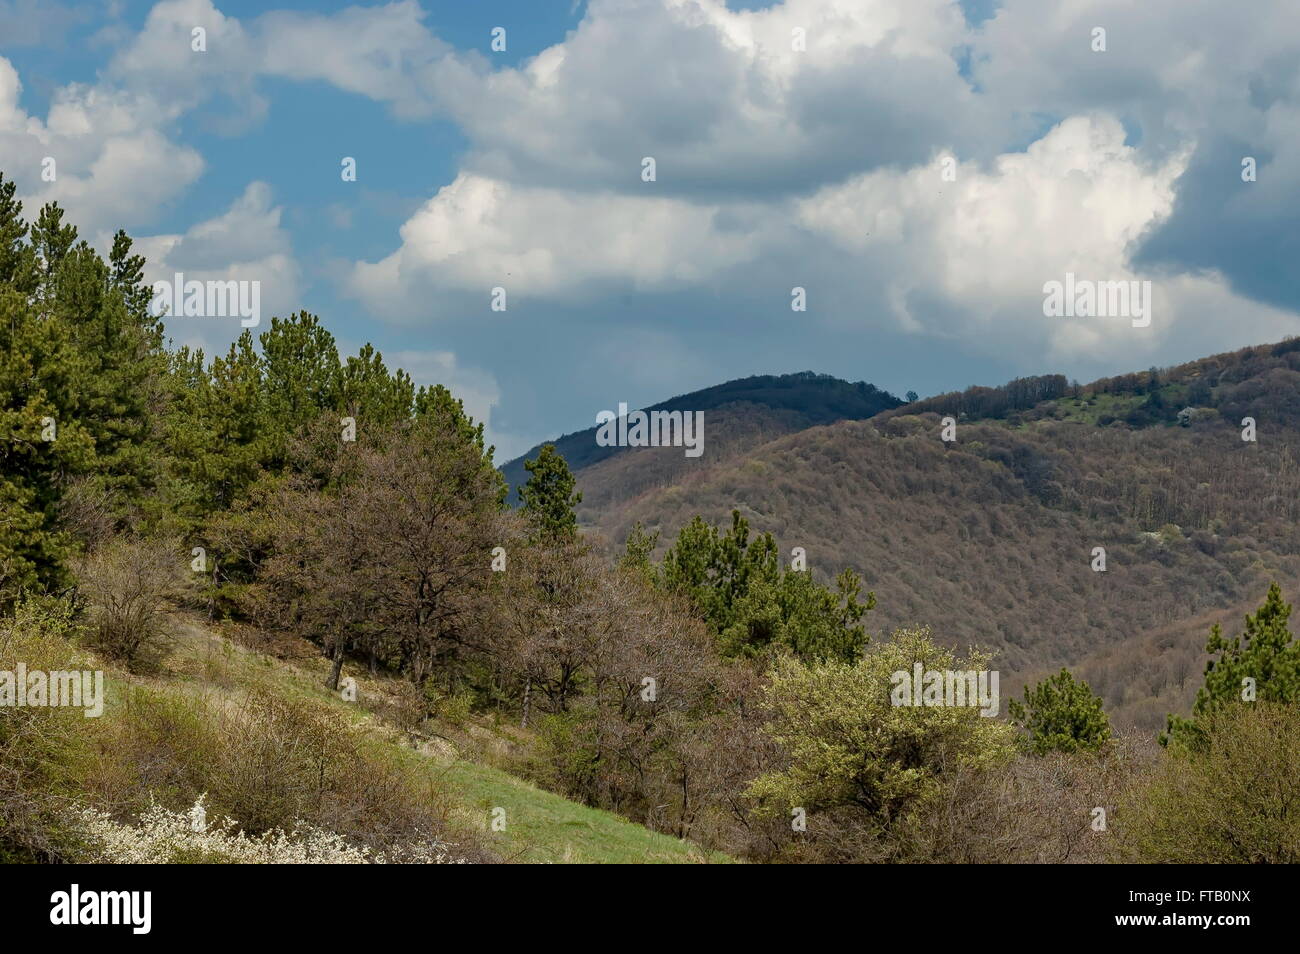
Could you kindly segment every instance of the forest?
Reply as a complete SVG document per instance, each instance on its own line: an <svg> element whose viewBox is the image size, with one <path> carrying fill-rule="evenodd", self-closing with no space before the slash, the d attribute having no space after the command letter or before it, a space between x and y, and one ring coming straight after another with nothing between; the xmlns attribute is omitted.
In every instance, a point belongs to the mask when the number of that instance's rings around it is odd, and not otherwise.
<svg viewBox="0 0 1300 954"><path fill-rule="evenodd" d="M1293 862L1300 860L1300 651L1289 628L1290 603L1259 567L1195 598L1202 611L1255 586L1246 619L1204 631L1187 702L1162 714L1158 731L1116 722L1095 687L1061 664L1087 633L1062 633L1055 652L1027 652L1006 618L994 653L967 638L989 630L977 620L960 630L918 594L904 621L879 619L897 584L935 572L931 557L893 544L889 566L812 548L813 573L790 550L819 529L775 498L834 492L772 462L804 441L821 480L844 482L838 432L874 447L872 473L896 498L972 494L986 514L957 531L965 542L999 538L1000 503L1027 500L1058 535L1095 513L1169 530L1164 545L1197 551L1206 568L1234 552L1218 538L1245 515L1236 499L1265 480L1295 481L1285 452L1265 444L1209 491L1181 426L1141 432L1070 420L1059 399L1121 394L1149 398L1197 382L1158 374L1080 390L1053 376L1014 382L1002 393L941 398L904 408L876 389L849 385L844 423L813 426L728 459L762 486L705 484L675 499L682 516L667 534L667 511L630 518L615 546L586 523L579 477L554 444L530 454L516 489L496 466L482 426L444 386L418 386L368 345L346 356L317 315L278 316L216 356L168 345L130 237L118 231L104 259L51 204L27 222L11 181L0 184L0 673L105 672L104 713L8 701L0 679L0 857L11 862L456 863L534 860L547 834L538 796L505 804L499 788L517 779L562 804L618 821L624 862L678 850L682 860L776 863ZM1049 663L995 719L972 707L891 705L891 676L914 668L977 673ZM1284 342L1249 375L1210 370L1205 405L1232 416L1266 406L1274 391L1252 391L1258 373L1291 381L1298 352ZM974 421L965 447L946 450L931 419L937 411L995 417L1033 410L1017 427ZM1289 552L1296 497L1281 483L1273 522L1256 530L1252 551ZM1104 476L1078 464L1070 446L1096 441L1132 466ZM988 589L1007 585L1004 566L976 565ZM1107 602L1095 578L1082 577L1080 600ZM971 589L956 585L947 607L960 611ZM741 394L778 385L755 378Z"/></svg>

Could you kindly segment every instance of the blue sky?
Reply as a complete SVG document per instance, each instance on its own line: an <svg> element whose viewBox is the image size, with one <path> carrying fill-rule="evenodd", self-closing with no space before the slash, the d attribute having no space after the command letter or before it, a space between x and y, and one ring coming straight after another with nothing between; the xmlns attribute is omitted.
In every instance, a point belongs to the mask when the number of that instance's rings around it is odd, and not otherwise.
<svg viewBox="0 0 1300 954"><path fill-rule="evenodd" d="M349 351L368 340L423 383L445 382L486 422L503 460L544 438L590 426L600 409L645 404L742 375L810 369L922 394L1050 371L1087 379L1300 333L1296 219L1300 180L1300 45L1286 1L1253 3L1248 16L1227 5L1166 0L1045 5L1039 0L786 0L782 3L709 0L481 0L475 3L112 3L0 0L0 167L29 205L56 198L94 242L123 226L150 257L153 274L258 279L267 312L315 311ZM1152 281L1154 310L1149 328L1110 319L1049 319L1042 314L1043 284L1069 272L1097 281ZM221 350L239 330L236 320L175 320L167 326L175 340ZM356 157L358 181L340 179L342 157ZM791 311L792 288L806 288L808 311ZM507 311L490 310L492 288L506 288ZM193 28L206 30L207 51L191 50ZM506 50L490 49L493 28L506 29ZM41 179L44 158L57 159L57 180ZM1256 160L1256 180L1242 181L1241 160ZM655 181L642 179L644 157L656 159Z"/></svg>

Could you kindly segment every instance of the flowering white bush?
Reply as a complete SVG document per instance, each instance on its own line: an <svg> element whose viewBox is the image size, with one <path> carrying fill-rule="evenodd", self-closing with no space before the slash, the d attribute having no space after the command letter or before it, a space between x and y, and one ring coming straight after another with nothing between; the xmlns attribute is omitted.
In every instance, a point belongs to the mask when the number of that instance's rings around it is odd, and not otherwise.
<svg viewBox="0 0 1300 954"><path fill-rule="evenodd" d="M202 863L259 864L307 864L464 863L464 859L453 859L445 844L431 840L383 854L348 844L341 835L301 824L288 834L279 828L255 837L241 830L233 819L221 817L208 821L202 795L187 813L173 812L156 804L141 815L136 825L120 823L107 814L85 806L69 812L70 818L88 843L93 862L116 864Z"/></svg>

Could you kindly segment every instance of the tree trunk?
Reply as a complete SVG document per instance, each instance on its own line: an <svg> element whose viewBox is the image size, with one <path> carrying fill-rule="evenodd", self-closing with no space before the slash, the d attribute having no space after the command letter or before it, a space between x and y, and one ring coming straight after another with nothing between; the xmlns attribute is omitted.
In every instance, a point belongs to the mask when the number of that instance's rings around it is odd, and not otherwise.
<svg viewBox="0 0 1300 954"><path fill-rule="evenodd" d="M333 657L333 663L330 675L326 684L331 691L337 691L343 664L343 644L340 640L335 647Z"/></svg>

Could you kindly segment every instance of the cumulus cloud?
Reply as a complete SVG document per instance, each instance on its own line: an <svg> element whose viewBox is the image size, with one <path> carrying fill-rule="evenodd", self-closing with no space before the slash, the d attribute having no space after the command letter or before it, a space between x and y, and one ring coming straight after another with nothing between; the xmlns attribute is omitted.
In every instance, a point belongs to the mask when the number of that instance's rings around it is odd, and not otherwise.
<svg viewBox="0 0 1300 954"><path fill-rule="evenodd" d="M473 142L459 175L403 225L399 248L377 262L357 262L345 286L376 313L397 319L443 321L487 306L488 289L501 284L517 295L601 310L627 288L641 293L693 292L707 300L698 317L761 335L753 291L786 274L822 306L800 318L810 327L849 332L884 326L1014 360L1028 371L1052 362L1078 368L1160 360L1190 347L1227 348L1296 331L1289 301L1252 292L1270 261L1295 246L1279 235L1300 176L1272 158L1294 154L1300 84L1296 40L1282 28L1280 4L1256 16L1159 0L1136 9L1110 0L1070 4L1048 11L1028 0L1012 0L976 28L945 0L790 0L759 11L729 10L721 0L598 0L566 39L516 68L493 70L474 57L444 56L433 66L446 104ZM1112 321L1044 318L1042 287L1068 272L1097 281L1153 281L1156 316L1147 329ZM1238 159L1220 163L1215 188L1197 188L1206 156L1228 129L1254 140L1274 178L1268 189L1240 190ZM1244 265L1215 251L1213 214L1241 231L1268 222L1268 246ZM948 156L959 164L956 182L943 181L938 162ZM642 156L656 158L657 182L640 181ZM1107 28L1107 52L1092 52L1092 29ZM1171 226L1199 208L1199 218L1189 230Z"/></svg>
<svg viewBox="0 0 1300 954"><path fill-rule="evenodd" d="M115 55L107 71L108 79L126 89L155 91L167 97L167 109L174 113L193 109L220 94L235 104L224 131L240 132L239 116L245 125L264 119L268 104L257 88L258 79L269 77L320 82L388 104L404 118L430 117L434 108L426 73L449 49L422 24L426 14L414 0L373 7L349 7L332 15L274 10L246 22L225 15L208 0L165 0L152 8L141 31ZM195 28L203 29L205 50L194 51L192 40Z"/></svg>
<svg viewBox="0 0 1300 954"><path fill-rule="evenodd" d="M759 238L748 229L734 228L718 207L661 197L638 198L609 193L583 193L523 186L466 173L444 188L401 227L402 247L378 263L357 263L345 287L375 310L395 319L436 316L452 310L450 294L465 293L487 312L492 288L505 288L508 301L588 295L612 285L644 290L691 286L705 279L718 269L749 258Z"/></svg>
<svg viewBox="0 0 1300 954"><path fill-rule="evenodd" d="M76 210L75 221L92 238L121 227L150 221L160 208L195 182L203 170L203 158L192 148L176 143L159 129L159 113L152 102L120 91L78 83L56 90L45 120L29 115L20 104L22 84L12 63L0 56L0 154L5 158L5 173L18 183L22 200L30 215L50 200ZM45 181L44 170L53 170L54 181Z"/></svg>
<svg viewBox="0 0 1300 954"><path fill-rule="evenodd" d="M653 156L660 166L660 194L752 195L805 190L865 168L926 159L934 140L965 141L993 122L960 74L951 50L962 41L965 22L957 6L947 0L794 0L759 11L730 11L721 0L593 0L577 30L518 69L491 70L478 58L446 57L433 68L446 109L467 132L476 147L466 162L469 169L514 182L637 191L642 156Z"/></svg>
<svg viewBox="0 0 1300 954"><path fill-rule="evenodd" d="M262 326L253 329L254 337L268 326L272 315L287 315L299 310L301 300L300 273L287 232L281 227L281 209L272 204L272 192L267 184L254 181L224 214L192 226L186 233L149 236L137 240L137 248L146 258L146 282L172 281L177 272L183 273L185 281L259 281ZM163 319L166 332L177 344L202 348L208 353L223 352L243 329L236 317L186 317L169 315Z"/></svg>

